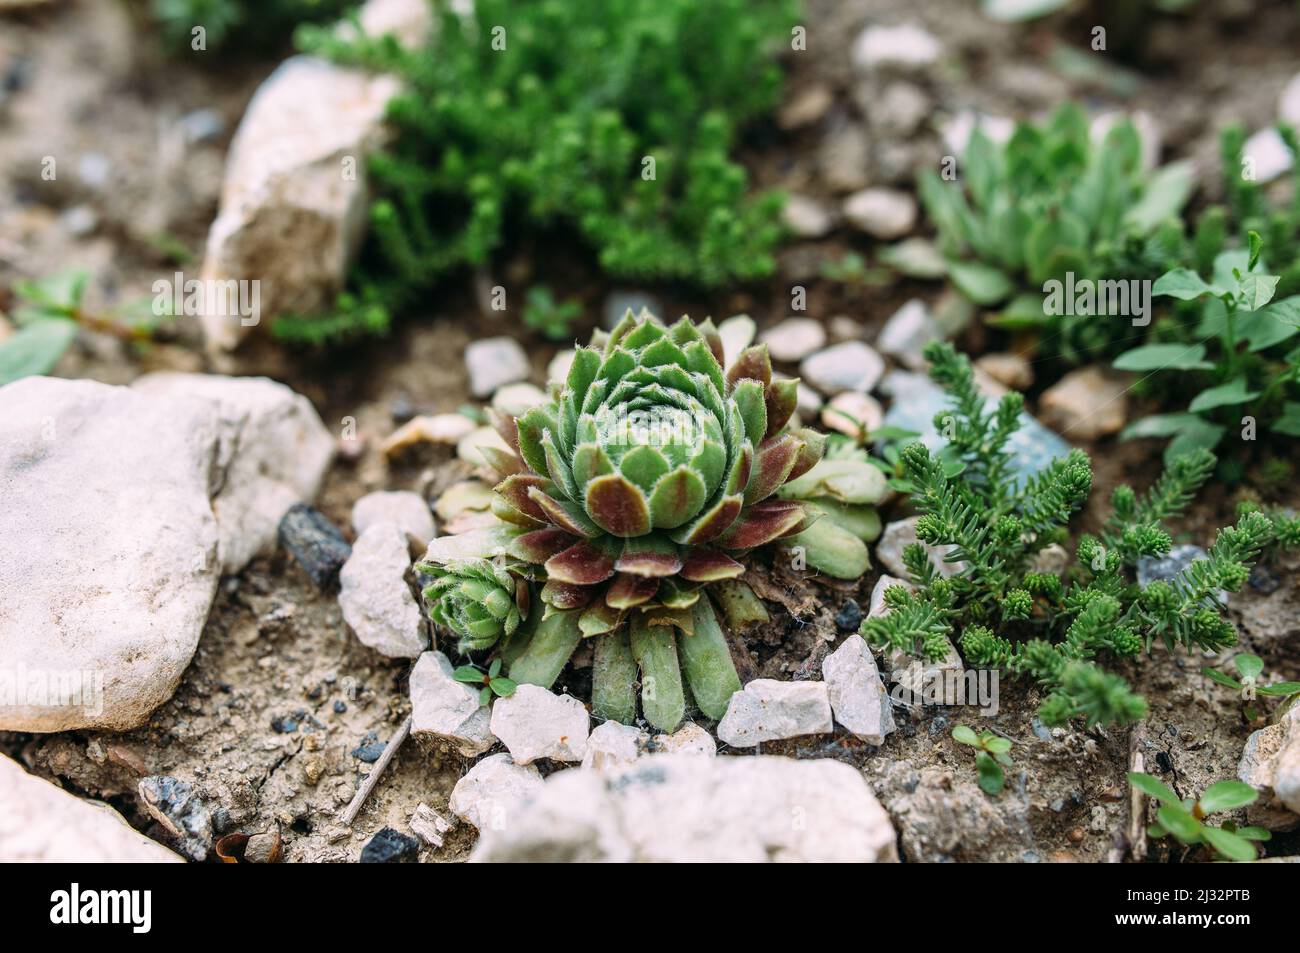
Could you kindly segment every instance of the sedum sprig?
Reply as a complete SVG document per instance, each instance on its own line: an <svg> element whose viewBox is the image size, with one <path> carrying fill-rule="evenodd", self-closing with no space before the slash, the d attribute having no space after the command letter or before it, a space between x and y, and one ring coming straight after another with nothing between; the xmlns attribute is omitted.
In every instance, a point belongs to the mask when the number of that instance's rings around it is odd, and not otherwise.
<svg viewBox="0 0 1300 953"><path fill-rule="evenodd" d="M941 576L922 545L907 546L903 555L917 590L894 586L884 593L887 612L865 619L861 631L869 642L933 659L942 657L953 634L968 664L998 668L1035 681L1046 694L1039 714L1048 725L1079 718L1089 725L1131 722L1145 716L1146 705L1121 676L1102 666L1135 658L1158 638L1169 648L1217 649L1236 641L1236 631L1223 616L1219 592L1239 590L1259 552L1277 537L1274 523L1256 508L1245 511L1236 525L1223 528L1205 558L1195 561L1173 581L1155 581L1142 590L1133 582L1138 559L1168 554L1172 539L1162 523L1182 513L1214 469L1214 456L1204 450L1176 460L1144 495L1122 486L1112 494L1114 510L1099 536L1080 537L1074 567L1061 576L1035 569L1034 558L1050 542L1065 538L1069 519L1085 505L1092 486L1091 464L1085 453L1076 449L1020 483L1012 480L1005 448L1021 413L1018 395L1002 399L991 412L976 387L968 360L940 341L925 349L934 379L949 391L953 407L935 418L949 443L934 455L920 442L905 447L899 456L919 517L915 528L920 541L947 552L950 577Z"/></svg>

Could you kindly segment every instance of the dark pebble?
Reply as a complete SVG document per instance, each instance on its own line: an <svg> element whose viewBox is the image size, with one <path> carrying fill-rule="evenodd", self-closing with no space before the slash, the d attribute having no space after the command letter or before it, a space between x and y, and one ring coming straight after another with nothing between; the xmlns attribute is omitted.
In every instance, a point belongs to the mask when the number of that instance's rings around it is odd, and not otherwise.
<svg viewBox="0 0 1300 953"><path fill-rule="evenodd" d="M846 600L835 617L836 627L842 632L849 633L858 631L862 621L862 611L858 604L851 600Z"/></svg>
<svg viewBox="0 0 1300 953"><path fill-rule="evenodd" d="M341 700L336 700L333 704L333 709L335 713L340 714L347 712L347 706L345 702Z"/></svg>
<svg viewBox="0 0 1300 953"><path fill-rule="evenodd" d="M363 848L360 857L360 863L414 863L418 861L419 843L415 838L403 834L389 827L384 827L377 832Z"/></svg>
<svg viewBox="0 0 1300 953"><path fill-rule="evenodd" d="M404 396L399 396L392 400L389 405L390 417L395 424L403 424L413 419L416 414L416 409L409 399Z"/></svg>
<svg viewBox="0 0 1300 953"><path fill-rule="evenodd" d="M376 742L360 745L351 752L353 756L364 763L373 763L377 761L382 754L386 746L384 743Z"/></svg>
<svg viewBox="0 0 1300 953"><path fill-rule="evenodd" d="M285 717L277 716L272 719L270 724L273 730L279 733L292 733L296 731L299 723L290 717Z"/></svg>
<svg viewBox="0 0 1300 953"><path fill-rule="evenodd" d="M5 70L0 84L0 88L6 93L17 93L27 85L30 71L30 61L20 57L11 61Z"/></svg>
<svg viewBox="0 0 1300 953"><path fill-rule="evenodd" d="M1251 570L1248 581L1252 589L1265 595L1273 594L1281 585L1280 577L1268 567L1262 564L1256 564Z"/></svg>
<svg viewBox="0 0 1300 953"><path fill-rule="evenodd" d="M351 548L338 528L316 509L300 502L291 508L280 521L278 533L280 542L309 576L318 589L327 590L337 585L338 572L351 553Z"/></svg>

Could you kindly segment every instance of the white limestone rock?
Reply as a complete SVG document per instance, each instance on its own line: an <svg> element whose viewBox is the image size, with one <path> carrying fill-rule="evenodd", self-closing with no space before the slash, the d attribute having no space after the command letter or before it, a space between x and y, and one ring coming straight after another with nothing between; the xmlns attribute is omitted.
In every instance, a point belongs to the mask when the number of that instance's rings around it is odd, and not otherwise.
<svg viewBox="0 0 1300 953"><path fill-rule="evenodd" d="M184 863L182 857L133 829L119 813L106 804L81 799L45 780L27 773L18 763L0 753L0 863Z"/></svg>
<svg viewBox="0 0 1300 953"><path fill-rule="evenodd" d="M485 829L471 860L475 862L897 862L896 836L889 818L858 770L831 760L800 761L772 756L710 758L656 753L611 772L559 771L509 812L508 823Z"/></svg>
<svg viewBox="0 0 1300 953"><path fill-rule="evenodd" d="M145 374L131 385L134 389L147 393L164 405L177 396L198 397L211 401L217 408L222 429L221 476L211 503L219 529L219 555L224 573L240 572L253 557L276 551L279 521L294 503L314 501L335 454L336 442L307 398L271 379L170 372Z"/></svg>
<svg viewBox="0 0 1300 953"><path fill-rule="evenodd" d="M497 699L493 705L490 723L491 733L502 741L517 764L526 765L540 758L562 761L580 762L584 758L588 741L590 718L582 703L570 696L560 696L536 685L520 684L511 696Z"/></svg>
<svg viewBox="0 0 1300 953"><path fill-rule="evenodd" d="M258 314L205 313L200 317L210 350L233 350L263 318L286 313L310 314L328 307L342 287L365 233L369 192L364 174L367 159L388 138L384 123L387 104L401 86L395 77L369 74L310 57L296 56L284 61L256 91L234 136L227 159L219 213L209 233L201 277L208 282L258 281Z"/></svg>
<svg viewBox="0 0 1300 953"><path fill-rule="evenodd" d="M354 543L351 554L339 573L340 589L339 602L344 618L362 643L386 656L396 658L416 658L428 647L429 641L422 615L405 577L410 563L409 546L406 535L396 523L381 521L370 525Z"/></svg>
<svg viewBox="0 0 1300 953"><path fill-rule="evenodd" d="M770 679L754 679L731 697L726 713L718 724L717 733L720 740L735 747L751 747L765 741L832 732L834 726L826 683L812 681L786 682Z"/></svg>
<svg viewBox="0 0 1300 953"><path fill-rule="evenodd" d="M647 733L634 727L610 720L596 727L590 734L581 766L586 769L604 771L636 761L649 738Z"/></svg>
<svg viewBox="0 0 1300 953"><path fill-rule="evenodd" d="M390 522L396 524L405 534L412 552L421 555L435 535L435 526L431 509L428 504L419 494L409 491L380 491L367 494L354 503L351 513L351 520L354 532L360 535L377 522Z"/></svg>
<svg viewBox="0 0 1300 953"><path fill-rule="evenodd" d="M822 670L835 720L855 735L871 744L880 745L895 728L891 703L882 681L873 655L864 640L857 634L849 636L839 648L824 659Z"/></svg>
<svg viewBox="0 0 1300 953"><path fill-rule="evenodd" d="M483 832L510 830L523 804L541 789L544 782L535 766L516 764L507 753L498 753L487 757L478 762L454 787L449 802L449 808L456 816Z"/></svg>
<svg viewBox="0 0 1300 953"><path fill-rule="evenodd" d="M479 702L480 690L474 686L452 678L454 667L444 653L435 650L422 653L413 668L409 680L412 709L411 732L413 736L431 739L436 743L450 745L465 757L474 757L488 750L496 742L489 728L490 709Z"/></svg>
<svg viewBox="0 0 1300 953"><path fill-rule="evenodd" d="M128 730L141 725L174 691L197 646L220 577L218 521L210 501L217 492L231 452L222 439L227 432L216 402L177 393L164 401L142 391L92 382L29 377L0 388L0 653L0 692L11 695L0 708L0 730L49 732L85 728Z"/></svg>

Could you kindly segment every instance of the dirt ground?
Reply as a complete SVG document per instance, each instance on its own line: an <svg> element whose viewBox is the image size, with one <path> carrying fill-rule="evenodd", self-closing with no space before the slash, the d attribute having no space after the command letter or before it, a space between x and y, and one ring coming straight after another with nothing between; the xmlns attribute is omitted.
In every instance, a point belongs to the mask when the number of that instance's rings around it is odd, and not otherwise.
<svg viewBox="0 0 1300 953"><path fill-rule="evenodd" d="M350 829L337 820L380 746L408 714L407 665L363 648L343 624L338 605L281 552L223 582L200 645L178 691L142 728L129 733L0 734L0 749L75 792L111 802L142 830L168 842L140 806L135 787L143 775L169 775L193 782L219 833L281 830L287 861L354 861L373 832L386 825L407 832L409 816L422 801L442 813L467 761L408 741ZM72 265L93 271L91 305L104 307L147 294L152 280L176 267L195 267L216 205L224 153L246 101L277 60L203 62L163 57L116 3L68 0L45 12L3 19L0 43L0 285ZM1256 129L1271 119L1282 84L1296 72L1300 33L1293 2L1263 3L1255 20L1240 18L1231 2L1209 20L1168 20L1147 39L1160 67L1121 96L1114 77L1063 77L1051 58L1055 43L1088 33L1083 19L1016 30L988 22L966 1L818 0L809 4L815 56L790 56L786 104L821 86L832 94L824 115L808 127L785 131L774 123L751 130L741 150L756 183L829 199L818 161L820 144L844 124L863 123L875 100L849 68L848 45L866 22L922 21L948 48L944 61L920 82L940 113L971 107L997 115L1034 116L1063 99L1148 110L1161 121L1166 153L1196 158L1208 197L1217 193L1217 128L1233 119ZM905 860L1103 861L1128 821L1129 733L1046 729L1033 717L1038 694L1026 685L1006 685L999 715L981 723L1015 741L1007 791L993 799L978 791L972 755L949 737L965 710L933 709L897 713L899 729L877 749L844 734L763 745L762 752L844 760L861 768L896 823ZM471 337L507 333L525 342L539 384L557 347L529 338L512 313L480 313L469 276L458 276L383 341L361 342L333 354L264 352L250 370L270 371L311 398L331 430L352 416L367 447L359 460L336 462L317 505L346 532L351 503L371 489L412 489L430 495L462 472L445 456L390 468L377 450L382 439L412 413L451 411L470 401L460 354ZM1198 673L1211 660L1157 651L1129 673L1151 705L1143 749L1150 769L1185 795L1234 773L1249 726L1237 701ZM762 327L788 315L791 283L806 285L810 315L850 317L870 340L889 315L911 296L936 300L939 286L900 280L854 287L819 277L819 264L851 250L871 257L873 242L840 228L826 240L790 244L770 284L712 295L683 288L654 288L670 315L751 313ZM847 635L835 620L847 601L865 609L877 569L854 585L772 578L785 597L769 625L745 634L738 662L746 677L820 677L820 658ZM1268 672L1300 679L1300 588L1292 559L1270 566L1271 593L1249 588L1230 602L1244 648L1263 657ZM494 270L522 289L535 273L585 302L587 327L597 324L609 283L580 248L527 236L502 254ZM157 368L205 369L194 328L179 327L172 340L139 354L116 340L84 335L56 373L120 383ZM1112 485L1154 470L1158 447L1109 443L1093 448L1097 490L1082 523L1095 525ZM899 143L873 139L872 179L897 182L941 153L938 135L925 130ZM1212 527L1231 519L1234 498L1220 489L1196 505L1179 540L1209 545ZM463 860L474 843L473 831L462 826L424 860ZM186 138L184 117L211 109L221 130L194 142ZM1008 344L976 326L959 343L974 354ZM1266 847L1270 856L1297 852L1298 835L1282 835ZM51 154L64 170L54 182L40 178L41 159ZM88 234L75 226L84 206L97 222ZM563 680L579 692L585 676L577 670ZM1153 859L1183 859L1153 844ZM1053 371L1043 367L1031 401Z"/></svg>

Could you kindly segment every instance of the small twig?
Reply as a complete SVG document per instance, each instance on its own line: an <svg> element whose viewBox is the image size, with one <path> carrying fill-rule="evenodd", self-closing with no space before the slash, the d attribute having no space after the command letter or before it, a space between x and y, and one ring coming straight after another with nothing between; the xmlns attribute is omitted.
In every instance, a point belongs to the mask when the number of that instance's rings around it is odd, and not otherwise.
<svg viewBox="0 0 1300 953"><path fill-rule="evenodd" d="M1130 785L1130 802L1127 835L1125 839L1128 852L1135 862L1145 861L1147 851L1145 804L1144 796L1140 790ZM1140 773L1145 771L1146 722L1139 722L1132 727L1130 734L1129 771ZM1125 852L1124 848L1117 845L1108 853L1107 862L1122 862Z"/></svg>
<svg viewBox="0 0 1300 953"><path fill-rule="evenodd" d="M342 823L351 825L385 769L409 734L412 719L409 715L394 734L377 760L371 772L361 784L352 800L341 816Z"/></svg>

